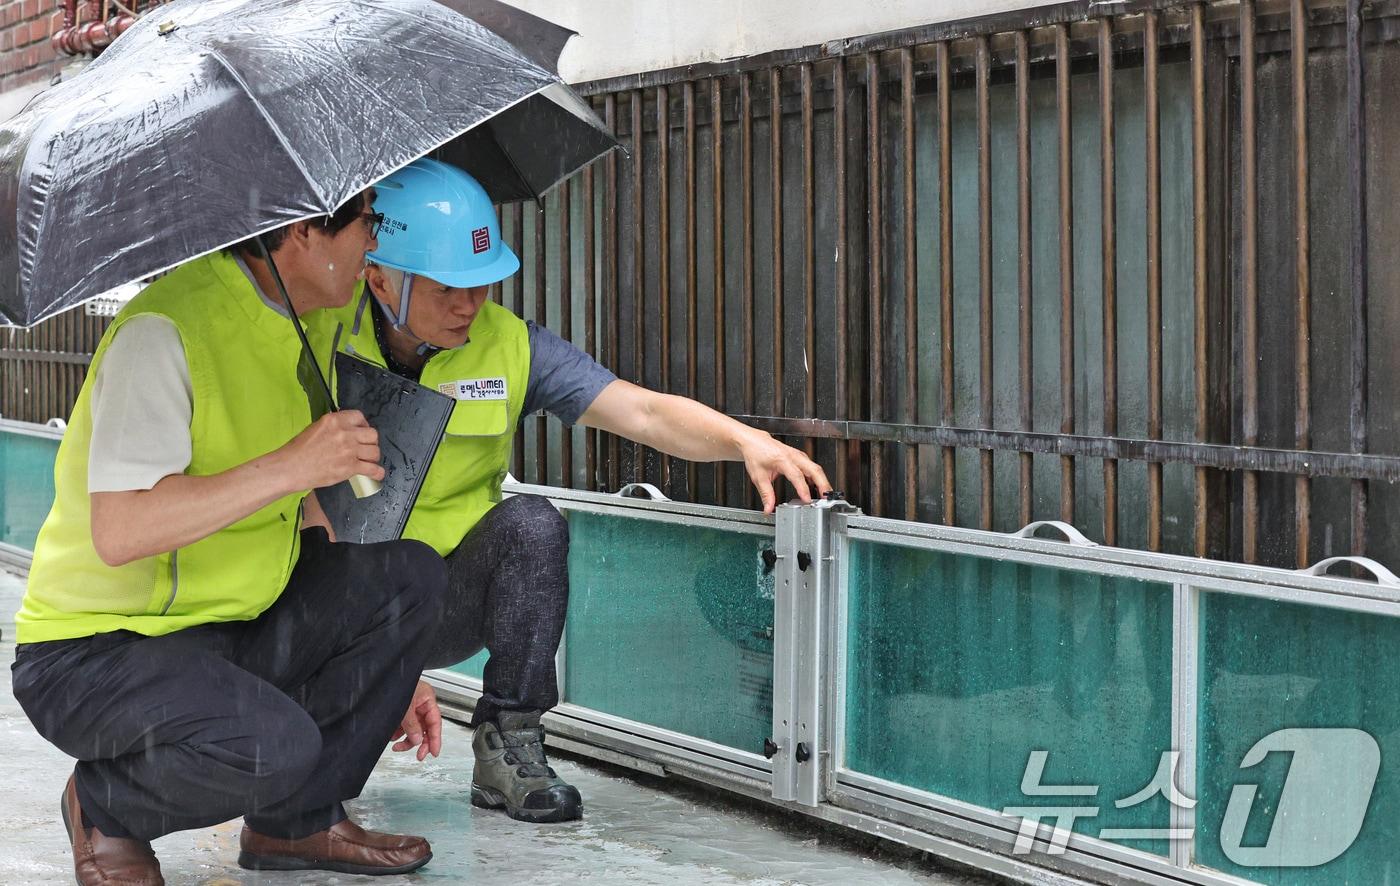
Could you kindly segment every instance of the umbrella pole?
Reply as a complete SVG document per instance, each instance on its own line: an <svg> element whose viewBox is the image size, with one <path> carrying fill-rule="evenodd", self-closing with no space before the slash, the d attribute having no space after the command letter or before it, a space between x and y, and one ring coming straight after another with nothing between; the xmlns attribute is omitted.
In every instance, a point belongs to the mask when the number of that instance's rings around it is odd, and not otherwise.
<svg viewBox="0 0 1400 886"><path fill-rule="evenodd" d="M331 411L338 411L338 406L324 373L322 372L275 262L266 246L262 235L258 235L255 240L262 258L266 262L279 293L288 310L288 314L296 332L302 348L303 354L309 363L319 385L326 397ZM376 494L382 487L382 483L364 475L354 475L348 482L356 498L363 498Z"/></svg>
<svg viewBox="0 0 1400 886"><path fill-rule="evenodd" d="M305 355L309 360L317 380L333 410L337 410L336 401L327 380L318 363L278 269L265 243L262 234L255 238L261 256L268 266L281 298L288 309L288 315L295 329Z"/></svg>

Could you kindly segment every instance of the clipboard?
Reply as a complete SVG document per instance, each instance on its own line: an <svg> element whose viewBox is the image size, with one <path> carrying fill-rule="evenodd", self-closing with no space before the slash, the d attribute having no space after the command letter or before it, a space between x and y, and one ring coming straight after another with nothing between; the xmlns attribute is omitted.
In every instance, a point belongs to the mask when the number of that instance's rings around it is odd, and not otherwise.
<svg viewBox="0 0 1400 886"><path fill-rule="evenodd" d="M369 543L400 539L455 406L455 399L344 352L336 352L334 359L338 408L359 410L377 431L385 476L379 493L358 499L348 481L317 490L317 497L340 542Z"/></svg>

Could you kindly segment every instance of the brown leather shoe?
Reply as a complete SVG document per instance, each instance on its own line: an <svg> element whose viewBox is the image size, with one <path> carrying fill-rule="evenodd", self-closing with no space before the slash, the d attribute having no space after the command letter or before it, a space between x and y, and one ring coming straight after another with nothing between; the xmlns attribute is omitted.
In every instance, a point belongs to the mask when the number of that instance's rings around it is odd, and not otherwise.
<svg viewBox="0 0 1400 886"><path fill-rule="evenodd" d="M424 838L367 831L347 819L328 829L298 840L285 840L262 835L244 825L240 837L239 866L251 870L325 870L349 874L384 875L410 872L426 864L432 857L430 845Z"/></svg>
<svg viewBox="0 0 1400 886"><path fill-rule="evenodd" d="M74 777L70 776L65 788L61 802L61 813L70 838L73 853L75 877L80 886L165 886L159 863L149 843L133 839L108 837L95 828L84 828Z"/></svg>

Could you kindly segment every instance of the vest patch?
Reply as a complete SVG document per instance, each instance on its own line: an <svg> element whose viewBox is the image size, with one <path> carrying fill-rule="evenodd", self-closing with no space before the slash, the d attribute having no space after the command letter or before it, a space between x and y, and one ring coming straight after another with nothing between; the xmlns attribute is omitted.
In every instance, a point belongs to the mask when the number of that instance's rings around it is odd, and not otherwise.
<svg viewBox="0 0 1400 886"><path fill-rule="evenodd" d="M438 386L439 392L461 401L508 400L506 377L494 377L493 378L467 379L443 383Z"/></svg>

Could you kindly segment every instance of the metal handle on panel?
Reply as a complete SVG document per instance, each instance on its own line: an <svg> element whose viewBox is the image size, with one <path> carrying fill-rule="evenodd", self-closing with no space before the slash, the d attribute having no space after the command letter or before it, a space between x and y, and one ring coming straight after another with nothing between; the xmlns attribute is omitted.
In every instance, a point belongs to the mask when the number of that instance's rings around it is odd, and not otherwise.
<svg viewBox="0 0 1400 886"><path fill-rule="evenodd" d="M622 498L645 498L653 501L666 502L672 501L657 487L649 483L628 483L616 492L615 496Z"/></svg>
<svg viewBox="0 0 1400 886"><path fill-rule="evenodd" d="M1043 527L1050 527L1060 532L1064 537L1063 541L1076 546L1097 546L1097 543L1089 539L1071 525L1061 521L1048 520L1032 522L1015 533L1011 533L1012 537L1021 538L1035 538L1038 530Z"/></svg>
<svg viewBox="0 0 1400 886"><path fill-rule="evenodd" d="M1311 576L1326 576L1334 565L1338 563L1348 563L1359 567L1370 573L1378 585L1390 587L1400 587L1400 578L1380 563L1370 558L1353 556L1339 556L1325 559L1303 570L1298 570L1299 573Z"/></svg>

